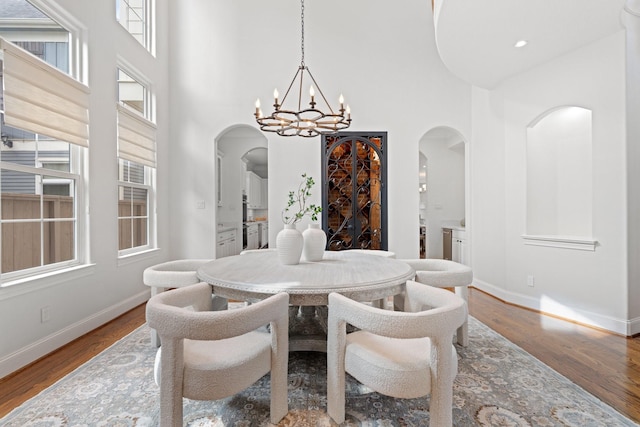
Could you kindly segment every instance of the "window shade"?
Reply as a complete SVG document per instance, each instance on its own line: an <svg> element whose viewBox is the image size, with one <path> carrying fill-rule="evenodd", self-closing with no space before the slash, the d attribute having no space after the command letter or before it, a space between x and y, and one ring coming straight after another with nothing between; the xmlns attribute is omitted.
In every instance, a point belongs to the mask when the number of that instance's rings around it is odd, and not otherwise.
<svg viewBox="0 0 640 427"><path fill-rule="evenodd" d="M0 47L3 53L4 105L5 122L7 125L44 135L78 145L87 147L89 143L89 88L68 75L0 37Z"/></svg>
<svg viewBox="0 0 640 427"><path fill-rule="evenodd" d="M156 167L156 154L155 147L156 127L153 123L137 114L118 104L118 157L124 159L152 167Z"/></svg>

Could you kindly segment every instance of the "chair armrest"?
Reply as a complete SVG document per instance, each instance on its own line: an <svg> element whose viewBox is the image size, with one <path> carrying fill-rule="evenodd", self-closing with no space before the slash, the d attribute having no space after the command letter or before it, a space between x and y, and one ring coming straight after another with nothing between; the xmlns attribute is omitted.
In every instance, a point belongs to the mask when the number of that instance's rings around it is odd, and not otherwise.
<svg viewBox="0 0 640 427"><path fill-rule="evenodd" d="M149 300L147 307L147 320L150 327L156 329L161 336L173 338L182 338L198 340L218 340L238 336L255 330L265 325L270 324L278 330L286 330L288 326L288 308L289 296L285 293L279 293L259 302L243 308L219 311L187 311L183 307L195 304L203 299L211 300L211 290L210 285L203 283L156 295Z"/></svg>
<svg viewBox="0 0 640 427"><path fill-rule="evenodd" d="M329 298L329 334L337 333L330 328L340 328L342 323L348 323L362 330L368 331L377 335L398 338L445 337L451 335L465 321L467 314L467 307L465 301L450 292L435 288L429 288L408 280L407 285L409 295L414 295L419 291L420 305L435 307L424 311L416 312L401 312L385 310L362 304L337 293L330 293Z"/></svg>

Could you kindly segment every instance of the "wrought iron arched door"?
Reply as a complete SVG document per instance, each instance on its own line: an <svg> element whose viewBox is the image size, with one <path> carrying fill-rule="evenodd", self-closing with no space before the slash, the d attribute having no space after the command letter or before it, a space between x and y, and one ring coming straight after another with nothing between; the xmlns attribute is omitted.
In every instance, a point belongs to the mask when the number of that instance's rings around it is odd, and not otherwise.
<svg viewBox="0 0 640 427"><path fill-rule="evenodd" d="M323 157L322 172L323 204L322 216L324 229L327 235L327 250L360 249L378 249L387 250L386 144L387 136L386 132L340 132L335 134L322 136Z"/></svg>

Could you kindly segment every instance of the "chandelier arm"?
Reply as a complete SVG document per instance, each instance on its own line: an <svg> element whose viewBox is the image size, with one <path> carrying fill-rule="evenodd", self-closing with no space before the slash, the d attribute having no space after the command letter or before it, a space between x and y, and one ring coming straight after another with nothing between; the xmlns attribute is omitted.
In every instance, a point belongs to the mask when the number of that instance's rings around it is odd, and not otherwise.
<svg viewBox="0 0 640 427"><path fill-rule="evenodd" d="M303 68L302 64L297 70L288 88L285 93L285 94L280 103L280 105L283 105L286 99L298 76Z"/></svg>
<svg viewBox="0 0 640 427"><path fill-rule="evenodd" d="M331 114L335 114L321 89L317 83L310 70L308 67L305 67L311 79L318 90L325 103L329 109L331 113Z"/></svg>
<svg viewBox="0 0 640 427"><path fill-rule="evenodd" d="M300 70L300 81L299 85L298 104L298 110L302 110L301 100L302 102L302 93L304 74L304 70L307 69L304 65L301 65Z"/></svg>

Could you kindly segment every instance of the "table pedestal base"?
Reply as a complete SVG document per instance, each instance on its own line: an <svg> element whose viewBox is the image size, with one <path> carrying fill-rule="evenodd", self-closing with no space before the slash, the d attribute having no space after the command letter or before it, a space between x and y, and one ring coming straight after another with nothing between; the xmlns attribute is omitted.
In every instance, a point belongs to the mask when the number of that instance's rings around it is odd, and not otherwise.
<svg viewBox="0 0 640 427"><path fill-rule="evenodd" d="M326 352L328 307L326 306L289 306L289 351L311 351Z"/></svg>

